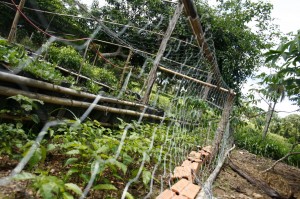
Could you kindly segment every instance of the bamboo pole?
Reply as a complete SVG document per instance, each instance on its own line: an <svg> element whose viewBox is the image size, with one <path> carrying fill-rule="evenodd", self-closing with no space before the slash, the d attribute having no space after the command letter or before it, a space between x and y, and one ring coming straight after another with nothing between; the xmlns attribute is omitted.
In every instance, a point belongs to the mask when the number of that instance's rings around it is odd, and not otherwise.
<svg viewBox="0 0 300 199"><path fill-rule="evenodd" d="M173 74L181 77L195 82L203 85L209 87L218 89L222 91L230 93L231 91L227 89L220 87L217 86L203 81L193 78L171 70L163 67L161 66L158 67L158 68L163 71L166 72L171 73Z"/></svg>
<svg viewBox="0 0 300 199"><path fill-rule="evenodd" d="M12 96L20 94L31 98L40 100L47 103L59 105L60 105L75 107L88 109L90 106L93 106L95 110L109 112L118 114L122 114L134 116L141 116L145 118L149 118L157 120L167 121L165 117L144 113L139 112L135 111L116 108L99 105L94 105L91 103L74 100L51 96L42 94L38 94L26 91L16 89L2 86L0 86L0 91L1 95L8 96Z"/></svg>
<svg viewBox="0 0 300 199"><path fill-rule="evenodd" d="M151 91L153 86L156 79L156 75L159 64L163 56L163 54L165 51L167 43L174 29L176 24L183 9L183 4L180 2L177 7L173 16L168 26L167 30L159 48L158 52L155 59L153 63L153 66L148 76L147 83L147 87L144 94L142 101L143 104L147 104L149 101Z"/></svg>
<svg viewBox="0 0 300 199"><path fill-rule="evenodd" d="M18 22L19 22L20 14L19 10L22 10L25 4L25 1L27 0L21 0L18 6L19 11L18 9L16 12L16 14L13 21L10 32L8 38L8 42L10 43L14 40L16 33Z"/></svg>
<svg viewBox="0 0 300 199"><path fill-rule="evenodd" d="M18 84L30 86L31 87L38 88L55 92L61 93L78 97L85 98L93 100L97 97L96 95L80 91L77 91L73 89L67 88L49 83L21 76L15 75L10 73L2 72L0 70L0 80L3 81L10 82ZM126 101L121 100L107 97L101 97L100 101L103 102L113 103L142 108L148 108L146 109L157 111L156 109L142 104Z"/></svg>
<svg viewBox="0 0 300 199"><path fill-rule="evenodd" d="M123 69L120 80L119 84L119 88L122 88L122 86L124 79L125 74L129 64L131 58L133 53L131 49L130 48L130 52L129 53Z"/></svg>
<svg viewBox="0 0 300 199"><path fill-rule="evenodd" d="M93 40L91 39L89 39L86 44L86 48L84 54L80 67L76 78L76 85L78 82L81 74L82 68L86 59L87 52L91 41Z"/></svg>

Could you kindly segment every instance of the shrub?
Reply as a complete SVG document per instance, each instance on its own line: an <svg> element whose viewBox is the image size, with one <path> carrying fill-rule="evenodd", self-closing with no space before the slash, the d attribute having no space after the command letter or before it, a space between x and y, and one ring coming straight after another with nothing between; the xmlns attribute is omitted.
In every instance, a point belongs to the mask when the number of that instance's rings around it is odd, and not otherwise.
<svg viewBox="0 0 300 199"><path fill-rule="evenodd" d="M54 45L51 45L48 50L48 58L50 62L55 63L65 68L68 68L74 70L79 70L80 67L83 60L81 56L74 48L70 46L58 47Z"/></svg>
<svg viewBox="0 0 300 199"><path fill-rule="evenodd" d="M113 85L117 83L117 79L114 74L114 73L103 68L98 68L100 67L93 66L85 62L82 68L82 74L94 80L96 80L102 82L103 82L109 85Z"/></svg>
<svg viewBox="0 0 300 199"><path fill-rule="evenodd" d="M269 133L266 139L264 141L260 132L255 129L251 128L248 127L250 126L247 126L239 128L239 131L234 134L235 140L236 143L238 147L245 149L252 153L266 157L276 160L280 159L290 151L292 144L289 143L287 139L279 135ZM293 165L300 165L300 155L294 155L285 160L286 163ZM299 147L295 149L300 152L300 147Z"/></svg>

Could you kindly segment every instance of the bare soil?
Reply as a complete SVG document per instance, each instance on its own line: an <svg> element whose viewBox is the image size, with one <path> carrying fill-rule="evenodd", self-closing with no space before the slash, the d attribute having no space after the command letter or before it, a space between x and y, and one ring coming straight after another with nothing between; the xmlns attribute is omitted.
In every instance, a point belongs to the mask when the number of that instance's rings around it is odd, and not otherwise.
<svg viewBox="0 0 300 199"><path fill-rule="evenodd" d="M262 157L252 154L245 150L236 150L231 153L230 157L233 163L256 179L264 182L274 189L283 196L287 198L300 198L300 169L283 163L278 163L273 170L266 173L261 172L270 167L275 161L267 158ZM259 188L252 185L246 180L240 176L235 172L225 163L214 185L214 196L221 199L232 198L250 199L255 198L262 198L269 199L270 197L264 193L264 191Z"/></svg>

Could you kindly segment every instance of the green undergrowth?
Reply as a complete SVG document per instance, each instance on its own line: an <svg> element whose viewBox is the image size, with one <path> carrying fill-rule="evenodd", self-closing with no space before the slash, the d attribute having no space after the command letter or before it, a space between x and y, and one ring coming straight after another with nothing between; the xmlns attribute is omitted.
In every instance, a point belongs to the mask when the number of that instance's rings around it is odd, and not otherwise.
<svg viewBox="0 0 300 199"><path fill-rule="evenodd" d="M204 144L199 142L199 130L190 132L175 125L171 127L157 124L140 124L134 121L129 123L121 122L118 128L111 129L102 126L96 121L88 121L80 124L77 120L73 121L69 120L64 123L50 128L46 133L46 138L39 145L27 165L25 171L15 177L15 180L29 180L29 184L28 189L33 189L36 194L43 198L71 198L79 196L91 178L91 172L95 169L95 165L99 164L96 177L92 187L91 195L96 198L107 197L120 198L126 184L138 174L141 165L143 164L142 171L137 181L133 186L146 192L137 193L135 189L129 189L128 195L142 195L148 193L153 167L156 163L159 165L157 173L161 172L163 168L163 161L169 162L173 165L177 165L176 158L184 155L198 144ZM28 138L26 134L26 129L23 129L21 124L1 123L0 128L3 133L0 135L1 143L6 145L1 147L0 155L8 155L12 158L20 159L27 154L34 141ZM122 138L126 133L126 139L121 143ZM11 139L15 142L6 142ZM155 181L161 180L155 177Z"/></svg>
<svg viewBox="0 0 300 199"><path fill-rule="evenodd" d="M51 49L55 48L55 51L49 50L51 55L49 59L50 63L43 60L30 58L25 50L23 46L14 44L8 44L7 40L3 39L0 39L0 63L3 63L8 66L13 70L18 71L22 71L29 74L35 78L53 83L57 85L64 85L66 84L77 89L80 88L83 90L89 89L87 90L92 93L98 94L102 87L92 81L87 81L82 84L75 84L75 77L70 75L66 75L56 68L57 64L62 64L63 67L78 72L81 65L82 65L82 69L81 74L89 77L93 80L106 84L110 86L114 86L117 82L116 78L112 72L106 69L93 66L88 63L83 61L81 57L73 48L69 47L60 47L62 48L55 47L49 48Z"/></svg>
<svg viewBox="0 0 300 199"><path fill-rule="evenodd" d="M255 129L247 126L241 128L234 134L236 143L238 147L245 149L252 153L262 156L277 160L281 158L287 154L291 150L292 144L285 138L279 135L271 133L268 134L265 140L262 139L261 132ZM300 167L300 155L293 155L286 158L285 162L291 165ZM298 145L294 151L300 151L300 146Z"/></svg>

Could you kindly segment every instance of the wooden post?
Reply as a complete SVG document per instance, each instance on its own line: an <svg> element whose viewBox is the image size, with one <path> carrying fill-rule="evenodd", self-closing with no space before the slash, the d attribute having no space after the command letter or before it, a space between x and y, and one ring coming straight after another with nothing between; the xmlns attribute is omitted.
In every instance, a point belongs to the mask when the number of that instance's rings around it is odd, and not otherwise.
<svg viewBox="0 0 300 199"><path fill-rule="evenodd" d="M205 100L207 99L210 88L209 87L205 87L203 94L202 99ZM210 84L212 80L213 73L209 73L208 77L207 78L206 83L209 83Z"/></svg>
<svg viewBox="0 0 300 199"><path fill-rule="evenodd" d="M93 62L93 66L95 66L95 64L98 58L98 53L100 49L100 45L99 44L96 52L95 55L96 53L96 55Z"/></svg>
<svg viewBox="0 0 300 199"><path fill-rule="evenodd" d="M219 151L220 145L224 135L226 127L229 121L230 114L233 106L235 96L233 92L229 92L224 107L221 119L219 122L218 127L216 131L214 140L213 144L213 148L211 158L212 161L214 157L216 157Z"/></svg>
<svg viewBox="0 0 300 199"><path fill-rule="evenodd" d="M131 49L128 55L127 59L122 72L119 84L119 88L121 88L124 80L125 73L127 69L131 58L133 53Z"/></svg>
<svg viewBox="0 0 300 199"><path fill-rule="evenodd" d="M159 49L155 59L153 63L153 66L148 76L147 83L147 87L143 97L142 102L143 104L147 104L149 102L150 94L156 78L156 74L159 64L159 63L163 56L163 54L165 51L167 43L173 31L181 13L183 9L183 4L180 2L177 7L173 16L169 24L166 32L164 37L162 41Z"/></svg>
<svg viewBox="0 0 300 199"><path fill-rule="evenodd" d="M90 43L92 40L90 39L87 43L87 44L84 54L83 60L80 67L76 80L76 85L78 82L80 77L81 71L85 61L87 52L89 47Z"/></svg>
<svg viewBox="0 0 300 199"><path fill-rule="evenodd" d="M8 38L8 42L10 43L14 40L16 33L17 27L19 20L20 16L20 12L18 11L21 10L24 8L25 2L27 0L21 0L18 6L18 8L20 9L18 10L17 11L12 24L10 32Z"/></svg>

